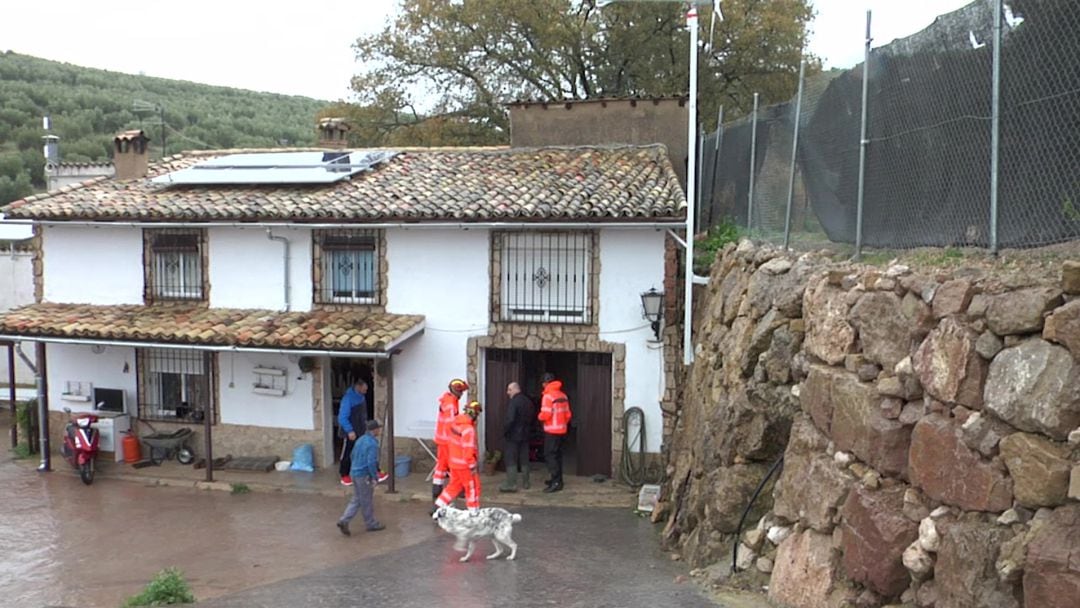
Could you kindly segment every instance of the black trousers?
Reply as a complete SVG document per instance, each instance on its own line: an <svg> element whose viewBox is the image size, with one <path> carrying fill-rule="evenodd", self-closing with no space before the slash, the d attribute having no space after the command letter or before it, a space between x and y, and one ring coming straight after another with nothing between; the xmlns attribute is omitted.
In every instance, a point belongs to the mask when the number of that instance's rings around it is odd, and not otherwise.
<svg viewBox="0 0 1080 608"><path fill-rule="evenodd" d="M529 463L528 454L529 446L527 441L516 441L506 440L504 448L505 448L504 460L507 471L522 471L529 469Z"/></svg>
<svg viewBox="0 0 1080 608"><path fill-rule="evenodd" d="M563 461L562 448L565 435L558 435L545 433L544 452L546 465L548 470L552 485L563 485Z"/></svg>
<svg viewBox="0 0 1080 608"><path fill-rule="evenodd" d="M350 440L346 435L344 442L343 449L339 465L339 475L342 477L350 475L351 461L351 454L357 440Z"/></svg>

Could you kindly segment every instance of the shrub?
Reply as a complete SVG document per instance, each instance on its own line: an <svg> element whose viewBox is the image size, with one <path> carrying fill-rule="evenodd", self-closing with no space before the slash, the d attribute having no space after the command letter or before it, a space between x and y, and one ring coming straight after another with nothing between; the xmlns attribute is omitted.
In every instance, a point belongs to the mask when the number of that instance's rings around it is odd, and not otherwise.
<svg viewBox="0 0 1080 608"><path fill-rule="evenodd" d="M245 494L251 492L250 488L247 484L241 483L231 483L231 493L235 495L240 494Z"/></svg>
<svg viewBox="0 0 1080 608"><path fill-rule="evenodd" d="M195 603L195 598L183 576L182 572L175 568L168 568L159 572L144 589L141 593L127 599L124 604L124 608L130 608L146 606L158 606L191 603Z"/></svg>
<svg viewBox="0 0 1080 608"><path fill-rule="evenodd" d="M729 217L712 227L705 236L700 238L695 244L694 269L696 274L708 275L709 271L718 251L730 243L735 242L741 237L741 231Z"/></svg>

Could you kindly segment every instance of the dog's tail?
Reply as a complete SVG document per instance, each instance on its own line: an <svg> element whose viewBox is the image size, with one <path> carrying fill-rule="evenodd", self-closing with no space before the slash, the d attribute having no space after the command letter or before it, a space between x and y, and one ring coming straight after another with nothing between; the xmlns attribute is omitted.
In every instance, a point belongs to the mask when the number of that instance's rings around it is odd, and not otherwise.
<svg viewBox="0 0 1080 608"><path fill-rule="evenodd" d="M522 521L522 516L519 514L514 513L516 514L512 514L511 519L512 522L515 523Z"/></svg>

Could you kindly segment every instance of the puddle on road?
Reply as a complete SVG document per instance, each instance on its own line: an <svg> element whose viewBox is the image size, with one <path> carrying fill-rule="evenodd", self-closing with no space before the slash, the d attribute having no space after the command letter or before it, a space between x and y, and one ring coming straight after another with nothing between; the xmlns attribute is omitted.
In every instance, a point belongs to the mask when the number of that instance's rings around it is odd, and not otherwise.
<svg viewBox="0 0 1080 608"><path fill-rule="evenodd" d="M0 462L0 597L14 606L102 606L113 608L138 591L162 568L179 567L201 600L390 551L437 536L422 504L377 505L376 515L388 529L368 536L359 531L350 538L342 537L334 524L346 500L309 495L255 493L235 496L223 492L148 486L106 479L85 487L75 476L59 472L39 475L30 463ZM362 522L355 520L353 528L362 531ZM54 466L67 466L62 460L54 460Z"/></svg>

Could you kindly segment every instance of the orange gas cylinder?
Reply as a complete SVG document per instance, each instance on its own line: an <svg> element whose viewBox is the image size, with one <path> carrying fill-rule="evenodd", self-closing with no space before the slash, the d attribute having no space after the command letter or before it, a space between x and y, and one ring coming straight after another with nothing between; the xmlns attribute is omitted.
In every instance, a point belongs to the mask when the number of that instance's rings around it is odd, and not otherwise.
<svg viewBox="0 0 1080 608"><path fill-rule="evenodd" d="M123 455L125 463L134 463L141 460L141 450L138 438L132 432L126 432L122 441Z"/></svg>

